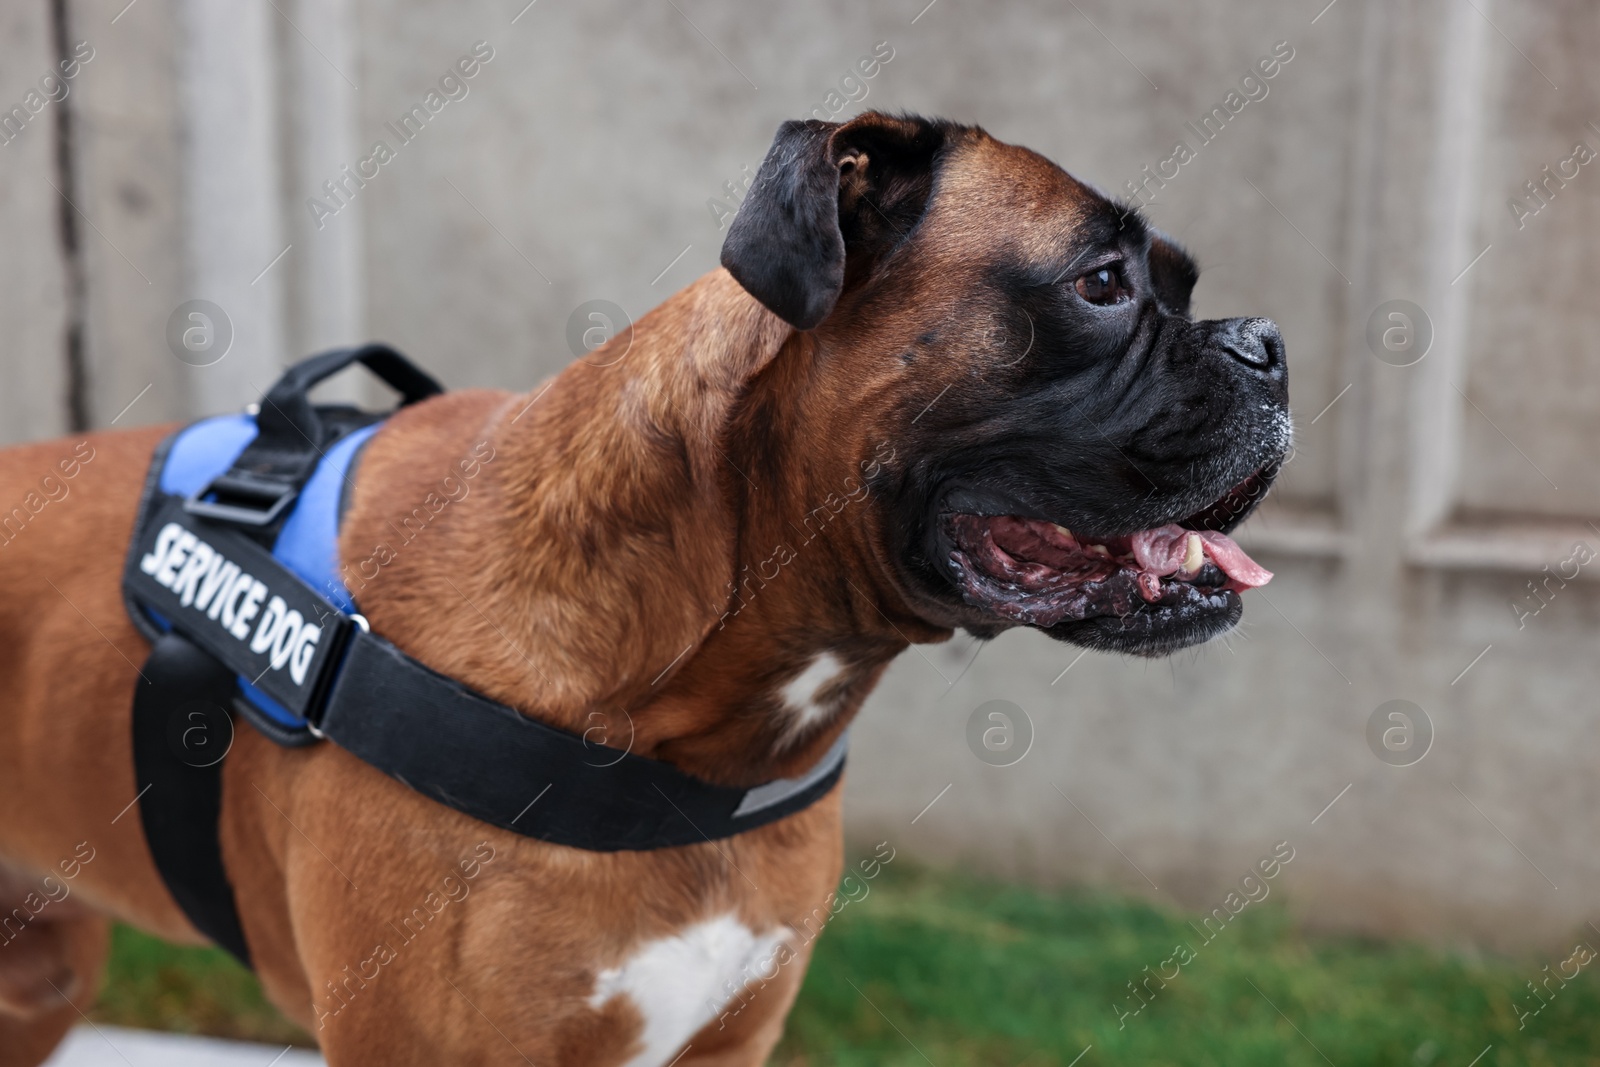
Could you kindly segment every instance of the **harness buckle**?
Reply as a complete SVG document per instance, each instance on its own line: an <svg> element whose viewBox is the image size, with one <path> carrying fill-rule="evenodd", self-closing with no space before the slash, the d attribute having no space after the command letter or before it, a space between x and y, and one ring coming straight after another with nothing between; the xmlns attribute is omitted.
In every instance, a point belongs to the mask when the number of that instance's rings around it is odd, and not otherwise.
<svg viewBox="0 0 1600 1067"><path fill-rule="evenodd" d="M251 527L265 527L277 520L298 495L299 489L294 485L257 478L245 472L231 470L215 478L185 501L184 508L187 513L216 521ZM207 496L216 496L215 500L207 500Z"/></svg>
<svg viewBox="0 0 1600 1067"><path fill-rule="evenodd" d="M321 718L326 711L327 685L324 690L315 707L308 709L305 715L305 721L307 732L319 741L326 740L327 736L321 727ZM354 629L366 633L371 633L370 623L364 615L358 612L352 612L345 616ZM346 641L354 638L353 629Z"/></svg>

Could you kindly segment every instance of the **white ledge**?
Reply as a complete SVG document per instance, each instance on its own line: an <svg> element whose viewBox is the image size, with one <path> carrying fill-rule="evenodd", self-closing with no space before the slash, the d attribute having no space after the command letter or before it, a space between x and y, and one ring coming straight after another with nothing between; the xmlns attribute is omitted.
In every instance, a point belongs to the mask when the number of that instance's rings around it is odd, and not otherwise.
<svg viewBox="0 0 1600 1067"><path fill-rule="evenodd" d="M1233 535L1248 553L1262 552L1322 558L1343 558L1351 552L1352 538L1341 526L1337 517L1332 511L1281 507L1268 504Z"/></svg>
<svg viewBox="0 0 1600 1067"><path fill-rule="evenodd" d="M322 1057L308 1050L134 1030L116 1027L91 1025L75 1028L43 1067L269 1067L324 1067Z"/></svg>
<svg viewBox="0 0 1600 1067"><path fill-rule="evenodd" d="M1548 565L1554 571L1574 556L1574 545L1585 543L1591 552L1600 554L1600 524L1577 520L1554 520L1535 522L1507 520L1472 524L1446 524L1412 540L1408 546L1407 559L1420 566L1437 568L1521 572L1538 572ZM1592 579L1600 576L1600 567L1580 566L1577 577Z"/></svg>

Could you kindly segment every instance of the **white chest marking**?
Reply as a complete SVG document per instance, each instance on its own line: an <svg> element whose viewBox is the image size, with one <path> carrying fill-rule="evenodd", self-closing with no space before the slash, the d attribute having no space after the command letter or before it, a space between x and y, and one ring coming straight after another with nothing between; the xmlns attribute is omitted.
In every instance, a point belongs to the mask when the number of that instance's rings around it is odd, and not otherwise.
<svg viewBox="0 0 1600 1067"><path fill-rule="evenodd" d="M700 1029L715 1019L745 984L761 973L770 974L772 956L786 935L782 929L759 935L730 914L705 920L681 930L678 934L642 944L621 966L600 971L588 1003L597 1010L615 995L628 996L645 1022L638 1039L642 1047L624 1067L661 1067Z"/></svg>
<svg viewBox="0 0 1600 1067"><path fill-rule="evenodd" d="M837 699L823 700L818 699L845 670L845 664L832 652L823 652L799 675L783 688L781 695L791 717L785 731L785 738L795 738L827 720L837 708Z"/></svg>

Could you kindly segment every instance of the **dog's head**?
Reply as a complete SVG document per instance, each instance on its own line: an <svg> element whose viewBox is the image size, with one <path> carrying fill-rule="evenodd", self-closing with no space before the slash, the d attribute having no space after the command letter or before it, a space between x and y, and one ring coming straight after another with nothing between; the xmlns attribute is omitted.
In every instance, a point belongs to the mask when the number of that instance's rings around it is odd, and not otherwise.
<svg viewBox="0 0 1600 1067"><path fill-rule="evenodd" d="M1291 445L1283 343L1275 324L1261 317L1195 321L1188 310L1198 270L1187 254L1142 219L1036 154L954 124L868 113L848 123L790 122L782 126L727 236L721 262L751 295L798 330L809 331L831 402L808 409L806 437L844 469L865 471L872 488L870 541L881 579L925 622L987 635L1020 623L1081 645L1153 656L1196 643L1229 629L1241 616L1240 591L1270 578L1226 536L1264 497Z"/></svg>

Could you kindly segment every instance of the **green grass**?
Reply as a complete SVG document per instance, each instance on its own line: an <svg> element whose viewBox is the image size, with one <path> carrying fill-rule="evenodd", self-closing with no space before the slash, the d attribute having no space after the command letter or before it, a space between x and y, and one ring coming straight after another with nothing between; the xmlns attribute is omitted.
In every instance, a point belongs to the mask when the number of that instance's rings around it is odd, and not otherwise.
<svg viewBox="0 0 1600 1067"><path fill-rule="evenodd" d="M1519 1031L1513 1004L1533 1004L1525 984L1567 953L1521 959L1452 955L1412 945L1304 936L1295 931L1274 899L1248 908L1207 944L1188 923L1196 917L1120 897L1076 891L1053 893L914 870L903 859L872 881L868 897L845 907L819 942L809 975L773 1064L779 1067L958 1067L1066 1067L1090 1044L1078 1067L1116 1064L1143 1067L1357 1067L1361 1065L1465 1066L1492 1044L1476 1067L1600 1067L1600 965L1592 962ZM219 952L171 948L129 931L118 930L109 982L96 1017L117 1023L289 1041L295 1033L266 1007L249 976ZM1155 971L1181 941L1196 955L1169 984L1137 1015L1119 1021L1113 1003L1129 1004L1128 982ZM1600 948L1592 933L1573 937Z"/></svg>
<svg viewBox="0 0 1600 1067"><path fill-rule="evenodd" d="M782 1065L974 1065L1064 1067L1092 1043L1081 1067L1110 1064L1252 1067L1467 1064L1492 1044L1478 1067L1600 1065L1600 983L1585 969L1520 1033L1511 1000L1556 959L1474 961L1406 945L1299 936L1273 900L1246 910L1207 944L1189 924L1193 917L1123 898L1077 892L1051 893L889 868L860 904L847 907L822 940L776 1062ZM1113 1005L1131 996L1126 983L1157 969L1180 941L1194 948L1195 957L1164 990L1153 980L1154 1000L1137 1015L1120 1021Z"/></svg>
<svg viewBox="0 0 1600 1067"><path fill-rule="evenodd" d="M268 1004L254 976L220 949L179 947L121 925L113 930L110 960L104 985L92 1016L96 1021L131 1027L311 1046L315 1043Z"/></svg>

